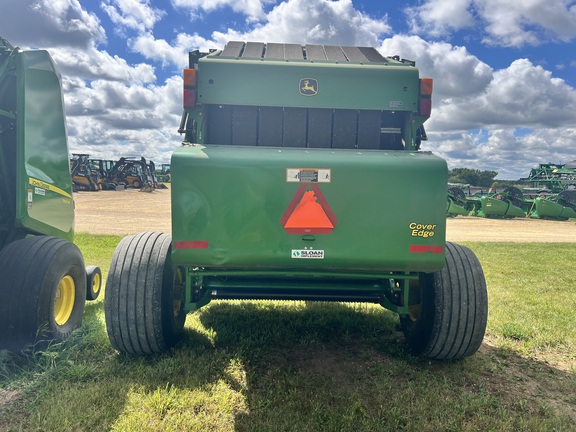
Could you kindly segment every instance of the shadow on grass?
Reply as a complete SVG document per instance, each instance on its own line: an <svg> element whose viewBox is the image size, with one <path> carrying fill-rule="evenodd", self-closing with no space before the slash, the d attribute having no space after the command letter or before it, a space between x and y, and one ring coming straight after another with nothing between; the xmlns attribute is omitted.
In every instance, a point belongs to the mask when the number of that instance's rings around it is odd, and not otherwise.
<svg viewBox="0 0 576 432"><path fill-rule="evenodd" d="M228 430L247 431L502 430L571 430L575 418L576 379L573 374L521 356L512 351L484 346L478 354L459 362L431 362L411 356L399 330L397 316L384 310L360 305L314 303L290 307L274 302L215 302L190 317L184 336L175 348L165 354L147 357L120 355L113 351L107 339L101 303L87 306L84 328L70 341L48 353L22 361L11 377L3 377L0 385L10 391L23 390L25 401L8 413L8 429L62 430L63 423L70 430ZM200 323L205 334L190 329L190 320Z"/></svg>
<svg viewBox="0 0 576 432"><path fill-rule="evenodd" d="M202 313L200 319L203 325L214 332L215 347L226 351L243 365L246 375L244 382L234 384L236 377L228 376L228 381L245 395L248 408L236 415L235 428L239 431L266 430L288 430L307 431L330 430L462 430L471 426L471 430L543 430L549 428L570 430L576 417L576 379L574 375L540 362L521 357L513 351L485 346L473 357L457 362L434 362L413 357L406 346L395 315L383 310L353 305L315 303L303 309L277 307L273 304L238 303L234 304L216 303Z"/></svg>

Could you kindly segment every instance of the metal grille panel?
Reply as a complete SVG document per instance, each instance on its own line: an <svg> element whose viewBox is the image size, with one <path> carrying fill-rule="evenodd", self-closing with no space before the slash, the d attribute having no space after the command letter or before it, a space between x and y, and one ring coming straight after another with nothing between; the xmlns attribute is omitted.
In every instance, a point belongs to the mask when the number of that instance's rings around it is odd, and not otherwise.
<svg viewBox="0 0 576 432"><path fill-rule="evenodd" d="M241 54L244 47L244 42L240 42L230 41L232 42L228 42L221 54L221 56L226 57L239 57Z"/></svg>
<svg viewBox="0 0 576 432"><path fill-rule="evenodd" d="M310 45L302 46L298 44L265 43L257 42L241 42L233 41L228 43L220 54L221 57L231 57L249 59L294 60L323 61L342 62L365 63L375 62L382 63L388 62L375 48L369 47L336 46L330 45Z"/></svg>

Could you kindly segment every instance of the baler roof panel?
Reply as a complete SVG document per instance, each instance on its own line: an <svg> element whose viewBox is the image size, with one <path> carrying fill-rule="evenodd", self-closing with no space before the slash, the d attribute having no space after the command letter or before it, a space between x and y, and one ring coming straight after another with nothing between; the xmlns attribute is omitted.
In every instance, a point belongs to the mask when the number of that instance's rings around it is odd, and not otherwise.
<svg viewBox="0 0 576 432"><path fill-rule="evenodd" d="M346 62L351 63L389 63L390 60L382 56L375 48L371 47L338 46L330 45L307 45L274 43L246 42L231 41L227 43L224 49L212 55L214 57L225 58L248 59L259 59L290 61L324 61L336 63Z"/></svg>

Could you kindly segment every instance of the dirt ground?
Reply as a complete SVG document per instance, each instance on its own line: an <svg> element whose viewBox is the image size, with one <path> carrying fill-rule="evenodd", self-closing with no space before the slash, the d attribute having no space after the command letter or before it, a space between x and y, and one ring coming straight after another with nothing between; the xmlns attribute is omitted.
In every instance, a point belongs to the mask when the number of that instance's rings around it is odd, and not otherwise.
<svg viewBox="0 0 576 432"><path fill-rule="evenodd" d="M120 191L79 192L74 194L76 205L76 231L85 233L126 235L146 231L171 232L170 203L170 189L162 189L150 193L129 189ZM447 219L447 240L456 242L463 241L546 242L563 242L576 243L576 220L562 221L550 221L519 218L503 220L467 217L457 217Z"/></svg>

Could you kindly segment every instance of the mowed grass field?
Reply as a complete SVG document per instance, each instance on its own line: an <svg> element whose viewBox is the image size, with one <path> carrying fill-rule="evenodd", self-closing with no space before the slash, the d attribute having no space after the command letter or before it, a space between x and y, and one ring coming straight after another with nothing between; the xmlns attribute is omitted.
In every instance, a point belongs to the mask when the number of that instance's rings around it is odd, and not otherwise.
<svg viewBox="0 0 576 432"><path fill-rule="evenodd" d="M574 431L576 426L576 248L573 244L533 243L464 243L476 253L483 265L489 289L489 319L485 342L477 354L458 362L434 362L413 357L408 351L396 315L376 305L290 302L215 302L187 317L185 338L167 354L143 358L121 355L111 348L106 333L102 299L87 305L83 325L69 340L44 352L31 352L21 357L0 353L0 430L34 431L462 431ZM119 237L99 235L79 235L76 240L89 264L98 264L106 272Z"/></svg>

